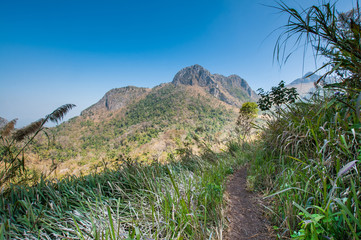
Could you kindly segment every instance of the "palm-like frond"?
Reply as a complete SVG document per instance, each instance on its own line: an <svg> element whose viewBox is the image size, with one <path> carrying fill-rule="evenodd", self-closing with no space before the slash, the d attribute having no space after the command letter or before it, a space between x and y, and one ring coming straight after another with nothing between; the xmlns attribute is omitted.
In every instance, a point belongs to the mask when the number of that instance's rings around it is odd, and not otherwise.
<svg viewBox="0 0 361 240"><path fill-rule="evenodd" d="M50 114L46 116L46 120L49 120L53 122L57 123L61 120L62 120L66 113L74 107L77 105L71 104L64 104L55 110Z"/></svg>
<svg viewBox="0 0 361 240"><path fill-rule="evenodd" d="M25 170L25 162L24 153L27 147L44 128L44 124L50 121L58 123L64 116L67 112L75 106L74 104L65 104L44 117L18 130L14 131L14 127L17 119L15 119L6 124L3 128L0 128L0 139L2 139L0 146L3 150L4 154L0 155L0 162L5 162L5 168L0 169L0 188L5 189L9 184L12 181L19 183L24 179L23 173ZM22 159L19 158L20 154L22 154ZM55 170L54 169L55 164L51 170ZM8 136L11 136L9 140Z"/></svg>
<svg viewBox="0 0 361 240"><path fill-rule="evenodd" d="M357 8L353 9L346 13L339 13L336 9L336 5L330 1L323 1L321 5L317 6L315 5L305 9L297 10L287 5L281 0L275 8L288 16L287 24L280 28L282 31L276 43L274 50L274 58L282 64L286 62L295 49L301 46L312 46L315 52L315 57L324 56L329 60L319 69L326 67L330 67L324 76L325 77L335 72L340 77L343 85L348 88L361 88L360 74L361 70L361 14L357 3Z"/></svg>

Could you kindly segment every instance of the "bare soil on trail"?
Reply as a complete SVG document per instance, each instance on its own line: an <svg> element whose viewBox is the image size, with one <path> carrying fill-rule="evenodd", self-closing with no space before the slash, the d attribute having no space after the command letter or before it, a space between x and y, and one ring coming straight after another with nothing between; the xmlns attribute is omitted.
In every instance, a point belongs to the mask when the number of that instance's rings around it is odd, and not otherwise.
<svg viewBox="0 0 361 240"><path fill-rule="evenodd" d="M246 189L246 183L247 171L245 167L243 167L235 172L228 181L227 185L228 205L226 215L229 222L229 226L225 234L224 239L229 240L263 240L276 239L272 234L270 226L266 218L263 213L263 208L260 204L260 197Z"/></svg>

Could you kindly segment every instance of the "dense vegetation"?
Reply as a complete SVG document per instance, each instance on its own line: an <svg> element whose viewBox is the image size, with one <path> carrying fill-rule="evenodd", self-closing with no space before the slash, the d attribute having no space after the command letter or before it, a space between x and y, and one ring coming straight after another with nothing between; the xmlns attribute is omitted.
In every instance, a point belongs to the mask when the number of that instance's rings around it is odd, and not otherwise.
<svg viewBox="0 0 361 240"><path fill-rule="evenodd" d="M267 126L264 130L260 147L264 151L260 151L252 167L252 175L256 176L255 185L268 192L273 205L274 217L283 234L297 236L301 239L308 239L312 236L316 239L326 236L332 239L359 239L361 232L359 216L360 216L360 177L358 160L359 158L360 130L357 123L350 120L355 116L347 116L338 102L331 98L314 99L310 102L301 102L289 106L279 115L275 115L267 122Z"/></svg>
<svg viewBox="0 0 361 240"><path fill-rule="evenodd" d="M266 192L271 205L272 214L279 232L279 237L290 237L298 239L361 239L361 201L360 149L361 137L360 110L361 90L360 67L361 51L360 38L361 34L360 13L358 8L346 13L339 14L334 5L327 3L298 11L281 2L278 8L289 16L289 20L277 46L276 52L283 50L285 45L296 35L296 45L304 36L307 43L315 48L316 52L328 59L324 66L331 66L324 76L333 75L337 81L326 86L307 101L286 102L274 112L269 113L261 135L261 139L258 146L260 150L255 151L256 156L251 168L251 175L249 179L253 181L254 185ZM278 105L271 96L268 103ZM284 92L280 91L273 96L283 96Z"/></svg>

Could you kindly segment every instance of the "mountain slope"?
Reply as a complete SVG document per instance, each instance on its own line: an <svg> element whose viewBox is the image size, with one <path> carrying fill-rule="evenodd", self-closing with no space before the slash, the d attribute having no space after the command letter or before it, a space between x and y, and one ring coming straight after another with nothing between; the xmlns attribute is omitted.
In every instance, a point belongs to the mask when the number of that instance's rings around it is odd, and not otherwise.
<svg viewBox="0 0 361 240"><path fill-rule="evenodd" d="M320 79L321 76L320 76L316 74L311 73L313 72L309 72L307 73L302 77L295 80L290 83L290 85L304 84L309 83L313 83Z"/></svg>

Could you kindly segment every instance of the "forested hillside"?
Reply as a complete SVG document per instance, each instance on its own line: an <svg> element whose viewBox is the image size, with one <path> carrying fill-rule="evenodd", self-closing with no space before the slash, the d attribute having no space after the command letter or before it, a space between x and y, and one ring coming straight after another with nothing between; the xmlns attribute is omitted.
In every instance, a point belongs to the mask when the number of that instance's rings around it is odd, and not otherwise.
<svg viewBox="0 0 361 240"><path fill-rule="evenodd" d="M209 142L213 142L215 147L222 147L229 134L234 134L233 130L238 112L237 108L244 101L256 99L256 95L244 79L234 75L227 77L218 74L212 75L209 71L197 64L183 69L176 74L172 82L159 85L151 89L132 87L127 87L109 90L101 100L83 111L81 115L49 130L52 137L50 147L45 144L48 138L44 136L34 142L34 155L44 162L54 160L58 162L58 174L87 172L102 161L110 162L120 158L130 158L146 162L166 160L176 150L192 144L192 150L197 151L193 137L205 138Z"/></svg>

